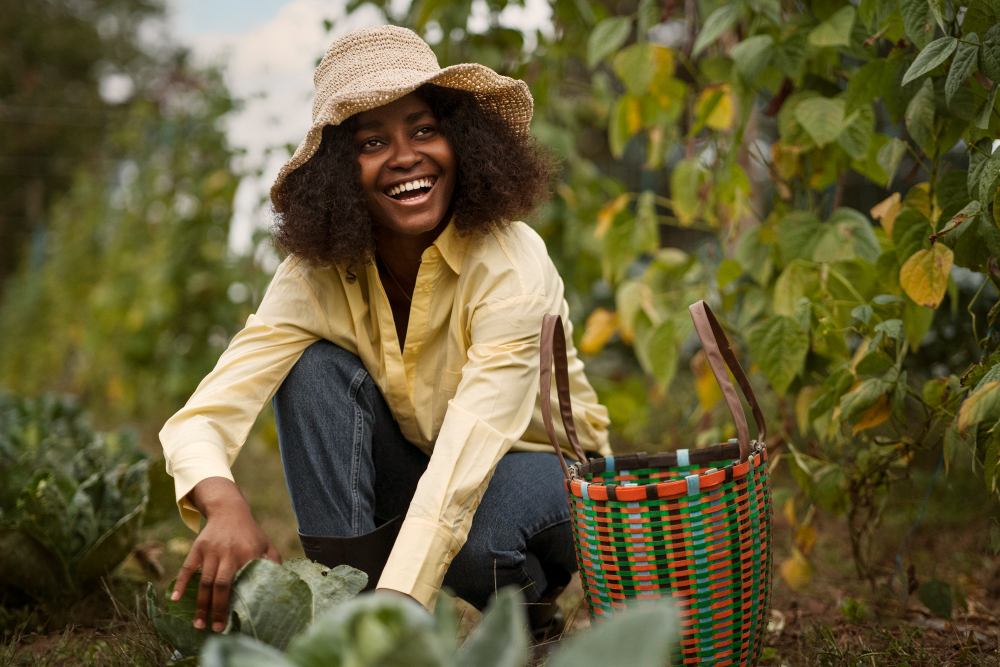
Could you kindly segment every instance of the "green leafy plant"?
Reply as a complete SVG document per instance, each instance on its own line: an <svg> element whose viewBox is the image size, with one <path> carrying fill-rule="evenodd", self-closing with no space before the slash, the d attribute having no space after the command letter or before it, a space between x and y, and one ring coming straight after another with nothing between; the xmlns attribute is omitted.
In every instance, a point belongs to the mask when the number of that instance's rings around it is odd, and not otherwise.
<svg viewBox="0 0 1000 667"><path fill-rule="evenodd" d="M147 613L157 631L184 658L197 655L207 637L215 634L242 633L282 650L318 616L357 595L367 585L367 574L344 565L331 569L304 558L286 560L282 565L263 559L252 560L238 571L232 586L227 624L221 633L197 629L193 627L200 576L196 575L178 601L166 600L164 610L160 607L152 584L148 584L146 596Z"/></svg>
<svg viewBox="0 0 1000 667"><path fill-rule="evenodd" d="M119 564L135 545L149 495L146 461L130 436L93 431L76 400L47 396L35 400L0 393L0 585L21 590L38 599L80 595L99 578Z"/></svg>
<svg viewBox="0 0 1000 667"><path fill-rule="evenodd" d="M522 595L514 589L505 589L498 592L479 625L460 648L456 648L456 628L451 605L442 600L433 618L418 603L386 592L360 596L335 608L320 618L304 633L292 640L285 654L251 637L235 635L215 637L206 642L199 659L201 667L242 667L246 666L303 667L526 667L529 659L526 617ZM551 667L598 667L619 663L625 651L631 667L660 667L666 663L676 638L673 610L668 601L659 601L629 610L566 642L547 664Z"/></svg>

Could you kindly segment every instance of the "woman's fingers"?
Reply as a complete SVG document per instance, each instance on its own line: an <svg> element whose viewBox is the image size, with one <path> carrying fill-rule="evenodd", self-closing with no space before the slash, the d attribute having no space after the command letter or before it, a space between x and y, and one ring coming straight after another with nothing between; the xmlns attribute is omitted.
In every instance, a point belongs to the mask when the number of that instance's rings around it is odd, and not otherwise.
<svg viewBox="0 0 1000 667"><path fill-rule="evenodd" d="M268 548L265 554L265 558L279 564L283 562L281 555L273 545L269 543Z"/></svg>
<svg viewBox="0 0 1000 667"><path fill-rule="evenodd" d="M187 587L190 580L201 566L202 562L201 551L198 547L192 547L180 570L171 596L171 601L178 601L182 596Z"/></svg>
<svg viewBox="0 0 1000 667"><path fill-rule="evenodd" d="M212 629L216 632L222 631L225 625L228 609L229 596L234 575L240 566L234 561L229 559L224 559L220 564L215 575L212 596Z"/></svg>
<svg viewBox="0 0 1000 667"><path fill-rule="evenodd" d="M211 601L214 589L217 569L219 562L214 554L208 553L205 557L202 566L202 573L197 596L196 611L194 623L194 628L203 629L207 626L208 613L211 606Z"/></svg>

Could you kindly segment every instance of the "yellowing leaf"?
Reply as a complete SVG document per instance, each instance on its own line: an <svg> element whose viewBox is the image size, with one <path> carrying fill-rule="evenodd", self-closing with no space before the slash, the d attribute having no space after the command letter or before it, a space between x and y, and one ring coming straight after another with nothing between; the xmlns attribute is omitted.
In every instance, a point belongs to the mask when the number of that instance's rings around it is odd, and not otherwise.
<svg viewBox="0 0 1000 667"><path fill-rule="evenodd" d="M800 590L808 584L811 578L813 568L802 552L797 549L793 548L792 556L781 563L779 570L782 577L789 586L794 590Z"/></svg>
<svg viewBox="0 0 1000 667"><path fill-rule="evenodd" d="M718 130L728 129L732 125L733 119L733 104L729 86L725 85L711 86L703 90L698 99L696 106L696 116L701 117L707 106L714 102L715 106L708 114L705 123L708 127Z"/></svg>
<svg viewBox="0 0 1000 667"><path fill-rule="evenodd" d="M779 176L787 181L792 179L798 174L799 168L799 159L800 149L795 146L784 146L781 141L771 144L771 150L772 162Z"/></svg>
<svg viewBox="0 0 1000 667"><path fill-rule="evenodd" d="M861 418L855 425L853 429L854 436L861 431L867 429L880 425L888 419L891 413L891 396L887 394L880 397L875 405L865 411Z"/></svg>
<svg viewBox="0 0 1000 667"><path fill-rule="evenodd" d="M808 417L811 404L814 402L823 391L822 387L814 385L804 387L796 397L795 408L796 422L798 426L800 435L805 436L809 430L810 422Z"/></svg>
<svg viewBox="0 0 1000 667"><path fill-rule="evenodd" d="M900 284L911 299L919 305L937 309L947 290L948 279L954 258L952 250L941 243L936 243L931 248L918 251L906 261L900 271Z"/></svg>
<svg viewBox="0 0 1000 667"><path fill-rule="evenodd" d="M958 415L958 429L960 434L964 434L967 428L984 421L993 422L1000 419L1000 382L992 381L979 388L963 402Z"/></svg>
<svg viewBox="0 0 1000 667"><path fill-rule="evenodd" d="M723 396L709 365L704 351L700 350L692 357L691 367L695 380L695 388L701 407L706 411L710 410Z"/></svg>
<svg viewBox="0 0 1000 667"><path fill-rule="evenodd" d="M806 557L810 552L816 540L817 532L813 526L809 525L800 525L795 532L795 545Z"/></svg>
<svg viewBox="0 0 1000 667"><path fill-rule="evenodd" d="M600 351L618 329L618 317L617 313L601 308L597 308L588 315L580 345L580 351L586 354L594 354Z"/></svg>
<svg viewBox="0 0 1000 667"><path fill-rule="evenodd" d="M893 225L896 217L902 207L900 194L897 191L870 210L872 218L881 221L881 225L889 238L892 238Z"/></svg>
<svg viewBox="0 0 1000 667"><path fill-rule="evenodd" d="M651 53L657 76L672 77L675 71L675 61L673 51L668 48L660 46L654 46Z"/></svg>
<svg viewBox="0 0 1000 667"><path fill-rule="evenodd" d="M926 217L933 221L932 213L932 209L929 191L929 183L923 182L915 185L908 190L905 200L905 204L919 211Z"/></svg>
<svg viewBox="0 0 1000 667"><path fill-rule="evenodd" d="M610 227L616 215L626 207L629 199L628 193L623 193L603 206L599 211L597 215L597 225L595 229L594 235L596 239L600 240Z"/></svg>
<svg viewBox="0 0 1000 667"><path fill-rule="evenodd" d="M795 514L795 503L793 497L789 497L786 501L783 508L783 515L790 526L794 528L797 524L797 520Z"/></svg>

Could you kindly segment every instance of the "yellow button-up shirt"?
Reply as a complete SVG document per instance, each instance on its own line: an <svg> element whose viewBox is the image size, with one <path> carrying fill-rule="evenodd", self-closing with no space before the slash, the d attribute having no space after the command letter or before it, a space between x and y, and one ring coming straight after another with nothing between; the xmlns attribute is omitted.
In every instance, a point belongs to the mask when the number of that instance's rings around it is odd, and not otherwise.
<svg viewBox="0 0 1000 667"><path fill-rule="evenodd" d="M279 266L259 306L185 405L162 427L160 438L183 520L196 532L200 526L200 514L185 496L201 480L215 476L232 479L230 468L262 406L269 401L306 347L322 337L358 355L386 400L405 437L430 456L378 586L404 592L432 608L448 566L466 540L474 512L501 457L509 451L552 451L542 423L539 385L539 342L543 314L561 314L566 327L572 402L582 447L608 456L607 409L600 405L573 347L564 286L539 235L522 222L516 222L475 242L457 234L451 222L423 253L415 285L404 347L401 352L390 304L373 263L366 264L351 283L343 268L315 267L290 256ZM564 452L571 454L561 423L556 426ZM553 386L553 415L560 414Z"/></svg>

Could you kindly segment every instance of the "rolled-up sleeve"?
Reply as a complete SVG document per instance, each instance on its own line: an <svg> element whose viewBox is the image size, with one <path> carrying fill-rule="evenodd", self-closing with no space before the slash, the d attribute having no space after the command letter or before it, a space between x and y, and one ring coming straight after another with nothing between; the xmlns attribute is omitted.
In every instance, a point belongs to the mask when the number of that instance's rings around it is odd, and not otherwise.
<svg viewBox="0 0 1000 667"><path fill-rule="evenodd" d="M159 435L165 456L167 471L174 477L176 498L184 522L196 532L200 527L200 514L186 497L192 488L206 478L216 476L233 479L230 469L262 407L272 396L307 346L322 337L330 337L313 289L290 258L280 265L265 294L257 313L250 316L245 327L235 336L211 373L204 378L184 407L166 422Z"/></svg>
<svg viewBox="0 0 1000 667"><path fill-rule="evenodd" d="M450 401L427 468L420 480L393 550L378 586L407 593L426 606L433 607L447 568L466 540L474 512L500 459L521 436L529 424L538 395L540 330L543 315L555 308L548 297L538 294L521 294L479 306L471 317L469 354L455 397Z"/></svg>

